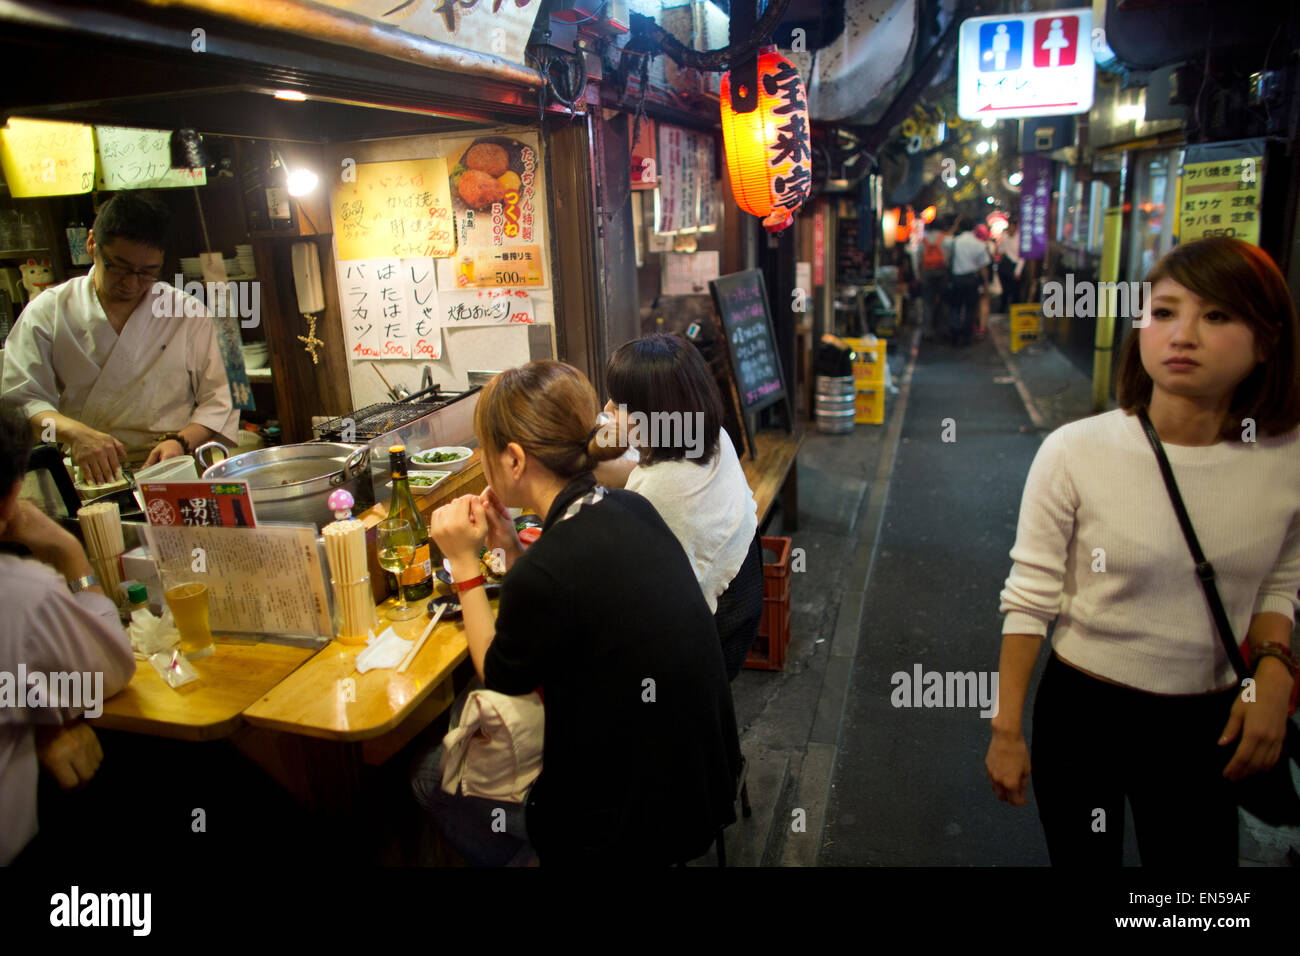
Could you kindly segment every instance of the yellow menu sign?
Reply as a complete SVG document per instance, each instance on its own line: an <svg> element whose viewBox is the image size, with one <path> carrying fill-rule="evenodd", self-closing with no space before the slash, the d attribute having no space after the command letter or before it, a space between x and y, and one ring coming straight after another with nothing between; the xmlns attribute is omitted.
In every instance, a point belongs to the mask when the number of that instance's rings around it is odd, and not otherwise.
<svg viewBox="0 0 1300 956"><path fill-rule="evenodd" d="M443 157L426 159L360 164L342 172L347 179L335 185L332 196L333 223L339 259L447 257L456 251L456 240L446 161Z"/></svg>
<svg viewBox="0 0 1300 956"><path fill-rule="evenodd" d="M486 287L541 286L545 284L542 274L540 245L522 245L477 250L475 255L473 281L475 286Z"/></svg>
<svg viewBox="0 0 1300 956"><path fill-rule="evenodd" d="M1179 241L1185 242L1208 236L1230 236L1258 245L1259 237L1259 200L1262 189L1263 158L1256 156L1186 164L1183 169L1179 202Z"/></svg>
<svg viewBox="0 0 1300 956"><path fill-rule="evenodd" d="M0 163L12 197L25 198L86 193L94 187L95 151L92 127L82 124L25 119L12 116L0 133Z"/></svg>

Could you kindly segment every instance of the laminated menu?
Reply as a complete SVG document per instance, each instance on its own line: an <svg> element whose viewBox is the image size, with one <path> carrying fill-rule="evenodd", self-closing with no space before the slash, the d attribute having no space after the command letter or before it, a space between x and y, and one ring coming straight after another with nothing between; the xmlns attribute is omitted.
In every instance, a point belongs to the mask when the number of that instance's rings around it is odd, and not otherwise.
<svg viewBox="0 0 1300 956"><path fill-rule="evenodd" d="M331 637L333 632L314 526L270 526L264 525L254 528L190 527L146 527L145 534L164 587L195 580L208 585L211 629L215 632Z"/></svg>

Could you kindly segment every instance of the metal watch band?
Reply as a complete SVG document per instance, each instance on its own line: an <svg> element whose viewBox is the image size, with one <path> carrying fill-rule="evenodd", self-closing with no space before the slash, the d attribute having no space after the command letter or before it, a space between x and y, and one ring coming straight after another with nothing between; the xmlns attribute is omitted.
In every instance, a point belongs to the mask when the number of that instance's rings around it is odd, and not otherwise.
<svg viewBox="0 0 1300 956"><path fill-rule="evenodd" d="M69 582L70 591L74 594L99 585L98 577L93 573L78 578Z"/></svg>

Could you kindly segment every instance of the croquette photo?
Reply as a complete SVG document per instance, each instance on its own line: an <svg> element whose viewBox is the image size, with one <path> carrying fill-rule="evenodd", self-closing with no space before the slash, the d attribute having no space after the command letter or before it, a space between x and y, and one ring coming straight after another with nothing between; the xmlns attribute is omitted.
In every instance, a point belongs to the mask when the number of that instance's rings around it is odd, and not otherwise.
<svg viewBox="0 0 1300 956"><path fill-rule="evenodd" d="M481 170L470 168L461 174L457 187L459 194L468 207L481 211L490 208L493 203L504 201L506 191L503 185L493 176Z"/></svg>
<svg viewBox="0 0 1300 956"><path fill-rule="evenodd" d="M466 153L462 161L467 169L481 171L494 178L499 177L509 169L509 157L506 149L499 145L492 143L478 143L471 147Z"/></svg>

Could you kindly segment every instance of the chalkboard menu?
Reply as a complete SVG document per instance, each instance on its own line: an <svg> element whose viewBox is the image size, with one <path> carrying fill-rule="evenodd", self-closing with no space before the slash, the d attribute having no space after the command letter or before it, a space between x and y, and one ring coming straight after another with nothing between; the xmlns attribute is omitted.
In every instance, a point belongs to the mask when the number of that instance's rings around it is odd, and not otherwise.
<svg viewBox="0 0 1300 956"><path fill-rule="evenodd" d="M785 399L786 393L776 350L764 281L760 270L751 270L718 278L710 282L711 291L725 330L738 393L745 413L751 414Z"/></svg>

